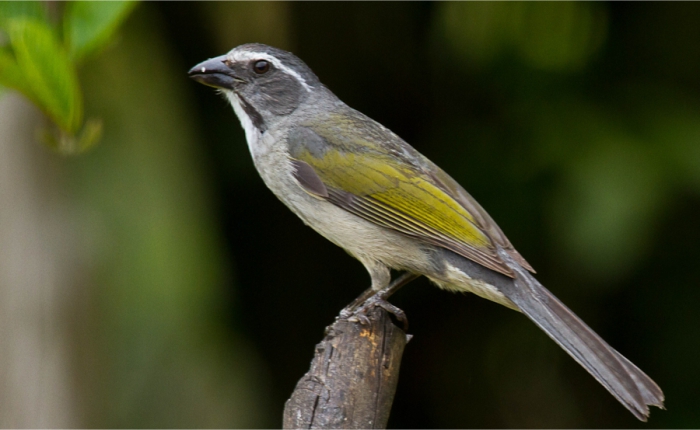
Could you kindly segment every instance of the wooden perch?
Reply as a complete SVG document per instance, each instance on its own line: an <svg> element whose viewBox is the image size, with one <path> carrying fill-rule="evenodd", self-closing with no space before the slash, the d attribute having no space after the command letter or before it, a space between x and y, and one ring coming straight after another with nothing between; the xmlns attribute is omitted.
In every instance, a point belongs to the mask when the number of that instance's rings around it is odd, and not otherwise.
<svg viewBox="0 0 700 430"><path fill-rule="evenodd" d="M378 306L368 311L369 324L339 319L327 329L325 338L317 345L310 369L299 382L285 406L283 424L284 429L301 428L340 429L363 428L386 428L397 385L401 358L406 344L409 338L406 333L394 324L388 312Z"/></svg>

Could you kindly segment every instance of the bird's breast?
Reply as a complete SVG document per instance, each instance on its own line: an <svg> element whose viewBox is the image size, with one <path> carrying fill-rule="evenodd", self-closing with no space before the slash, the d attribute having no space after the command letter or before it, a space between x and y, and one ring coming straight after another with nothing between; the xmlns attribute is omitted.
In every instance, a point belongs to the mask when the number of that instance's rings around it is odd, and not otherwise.
<svg viewBox="0 0 700 430"><path fill-rule="evenodd" d="M257 141L249 143L255 166L265 183L277 197L309 226L332 242L362 261L379 261L390 267L398 269L411 269L417 272L424 270L430 263L424 246L409 238L393 231L378 226L354 215L331 203L309 194L298 184L293 174L293 166L290 160L283 137L273 131L261 135Z"/></svg>

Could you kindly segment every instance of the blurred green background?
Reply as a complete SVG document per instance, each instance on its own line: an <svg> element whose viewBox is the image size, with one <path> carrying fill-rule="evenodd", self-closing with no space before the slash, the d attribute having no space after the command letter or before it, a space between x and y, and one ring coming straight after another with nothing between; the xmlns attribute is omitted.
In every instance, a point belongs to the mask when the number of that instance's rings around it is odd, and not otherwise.
<svg viewBox="0 0 700 430"><path fill-rule="evenodd" d="M284 402L308 367L316 343L339 310L369 285L363 266L305 226L267 190L252 165L240 126L230 106L212 90L187 79L188 68L244 42L262 42L295 52L345 102L392 129L456 178L489 212L538 272L538 278L611 344L656 380L666 393L668 411L652 410L649 427L700 427L700 313L694 308L700 299L700 3L370 3L184 2L137 4L95 52L75 63L86 117L101 120L100 142L71 157L40 143L36 132L49 124L40 111L14 90L0 89L0 427L279 427ZM454 427L638 427L642 425L570 358L523 316L474 296L449 294L419 279L392 299L409 314L413 339L406 349L390 426L407 428ZM65 4L39 3L58 28ZM0 32L0 46L8 46L8 34Z"/></svg>

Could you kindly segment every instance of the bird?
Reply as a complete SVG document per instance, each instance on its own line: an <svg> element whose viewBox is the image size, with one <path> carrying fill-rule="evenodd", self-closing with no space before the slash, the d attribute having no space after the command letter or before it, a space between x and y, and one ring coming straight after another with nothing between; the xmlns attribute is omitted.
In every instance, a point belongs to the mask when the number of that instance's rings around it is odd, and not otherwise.
<svg viewBox="0 0 700 430"><path fill-rule="evenodd" d="M355 311L371 303L387 305L384 299L398 287L419 276L424 276L437 286L449 291L470 292L524 314L582 366L639 420L647 421L650 405L664 409L664 393L651 378L609 345L535 278L535 270L515 248L497 224L466 190L439 167L387 128L344 103L320 81L316 74L298 57L290 52L259 43L250 43L235 47L226 54L206 60L193 67L188 74L195 81L217 89L230 103L242 126L254 164L267 187L307 225L360 261L371 276L371 286L346 311ZM392 283L390 269L405 273Z"/></svg>

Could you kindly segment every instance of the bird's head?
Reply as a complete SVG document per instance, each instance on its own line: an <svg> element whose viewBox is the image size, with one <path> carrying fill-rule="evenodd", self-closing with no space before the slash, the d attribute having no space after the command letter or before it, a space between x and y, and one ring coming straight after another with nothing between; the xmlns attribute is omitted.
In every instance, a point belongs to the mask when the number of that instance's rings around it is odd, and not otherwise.
<svg viewBox="0 0 700 430"><path fill-rule="evenodd" d="M207 60L193 67L189 72L189 76L200 83L219 89L228 98L245 127L247 122L261 132L265 131L276 122L292 113L313 93L321 87L319 79L307 65L292 53L262 44L245 44L234 48L227 54Z"/></svg>

